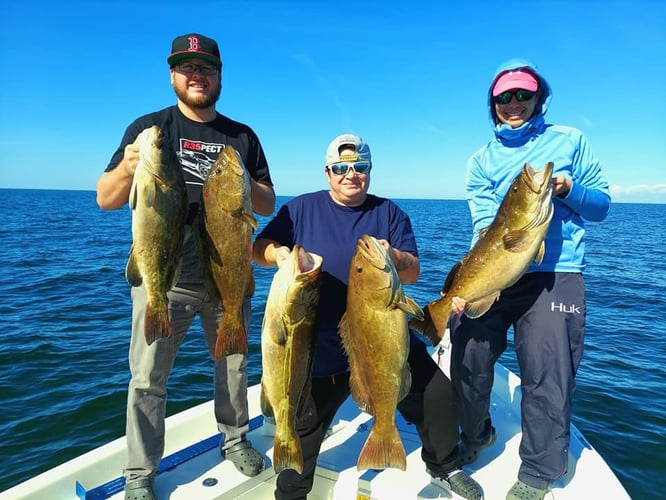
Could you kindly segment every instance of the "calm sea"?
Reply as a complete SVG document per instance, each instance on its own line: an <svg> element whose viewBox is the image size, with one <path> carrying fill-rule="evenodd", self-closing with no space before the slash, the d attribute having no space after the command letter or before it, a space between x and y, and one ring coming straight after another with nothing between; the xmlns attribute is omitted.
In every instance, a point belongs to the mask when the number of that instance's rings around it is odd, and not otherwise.
<svg viewBox="0 0 666 500"><path fill-rule="evenodd" d="M127 352L130 326L129 287L124 278L124 269L131 238L129 208L106 213L97 207L94 192L0 189L0 253L4 278L0 282L0 470L0 491L124 434L126 388L128 380ZM574 405L574 423L610 465L634 499L663 498L666 494L666 261L666 205L616 204L605 222L588 225L588 266L585 275L588 292L588 322L585 356L579 373ZM406 287L406 292L422 306L436 297L448 270L468 249L470 221L464 201L430 200L396 200L411 216L418 241L422 267L420 283ZM170 381L168 415L211 399L212 373L197 321L183 345ZM256 287L250 336L250 381L257 384L260 376L260 329L263 310L273 270L255 267ZM518 372L511 346L500 360L506 367Z"/></svg>

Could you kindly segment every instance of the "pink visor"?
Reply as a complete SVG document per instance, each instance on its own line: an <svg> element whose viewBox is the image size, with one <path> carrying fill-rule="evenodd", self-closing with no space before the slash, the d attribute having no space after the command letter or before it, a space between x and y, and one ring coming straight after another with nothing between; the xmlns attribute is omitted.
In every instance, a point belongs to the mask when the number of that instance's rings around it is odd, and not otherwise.
<svg viewBox="0 0 666 500"><path fill-rule="evenodd" d="M500 76L494 85L492 93L493 97L497 96L508 90L519 89L527 90L533 92L537 91L538 83L535 77L530 73L519 70L513 71L507 72Z"/></svg>

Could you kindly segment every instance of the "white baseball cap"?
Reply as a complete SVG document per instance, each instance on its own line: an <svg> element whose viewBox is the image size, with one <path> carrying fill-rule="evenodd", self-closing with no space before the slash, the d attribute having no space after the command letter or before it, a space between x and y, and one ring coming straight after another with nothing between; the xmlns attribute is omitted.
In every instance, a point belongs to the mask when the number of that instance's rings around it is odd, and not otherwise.
<svg viewBox="0 0 666 500"><path fill-rule="evenodd" d="M371 155L369 147L362 138L352 134L343 134L336 137L328 146L326 152L326 166L343 161L366 161L371 162ZM350 145L354 147L355 151L355 155L352 156L347 154L341 159L339 151L341 147L346 145Z"/></svg>

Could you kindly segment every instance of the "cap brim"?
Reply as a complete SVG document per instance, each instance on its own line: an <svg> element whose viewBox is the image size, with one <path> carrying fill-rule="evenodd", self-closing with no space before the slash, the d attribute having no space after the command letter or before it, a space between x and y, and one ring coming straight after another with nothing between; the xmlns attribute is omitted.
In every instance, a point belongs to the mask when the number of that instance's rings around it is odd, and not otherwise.
<svg viewBox="0 0 666 500"><path fill-rule="evenodd" d="M180 61L186 59L201 59L213 64L219 68L222 66L221 60L214 56L204 53L181 52L179 53L175 53L168 56L167 61L170 67L176 64Z"/></svg>

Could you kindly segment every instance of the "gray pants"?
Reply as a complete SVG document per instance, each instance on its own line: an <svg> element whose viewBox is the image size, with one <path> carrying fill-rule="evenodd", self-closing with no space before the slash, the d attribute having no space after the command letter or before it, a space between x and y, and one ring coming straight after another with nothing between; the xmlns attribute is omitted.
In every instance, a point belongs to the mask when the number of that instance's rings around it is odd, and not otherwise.
<svg viewBox="0 0 666 500"><path fill-rule="evenodd" d="M463 438L472 442L479 441L489 435L491 422L489 410L494 364L507 347L507 331L513 325L515 349L520 370L522 399L521 408L522 437L519 452L522 461L518 476L521 481L536 488L544 489L567 470L570 433L571 399L575 388L575 376L582 358L586 315L584 283L582 275L577 273L527 273L515 284L503 292L498 300L485 315L473 320L463 316L452 336L453 345L451 362L452 380L459 396L460 422Z"/></svg>
<svg viewBox="0 0 666 500"><path fill-rule="evenodd" d="M217 324L223 313L222 307L211 303L207 293L203 287L181 288L176 287L169 292L169 314L172 326L172 336L159 340L148 346L144 336L144 321L146 296L144 287L134 287L131 292L133 305L132 332L129 353L131 377L128 390L126 433L127 437L128 459L124 473L127 481L153 476L164 453L166 400L167 396L166 385L179 348L196 314L200 316L208 351L213 359L217 333ZM224 434L224 450L241 441L249 429L249 416L247 396L247 355L235 354L219 359L214 366L214 400L215 416L219 431ZM250 322L251 307L249 299L244 305L244 318L247 326Z"/></svg>

